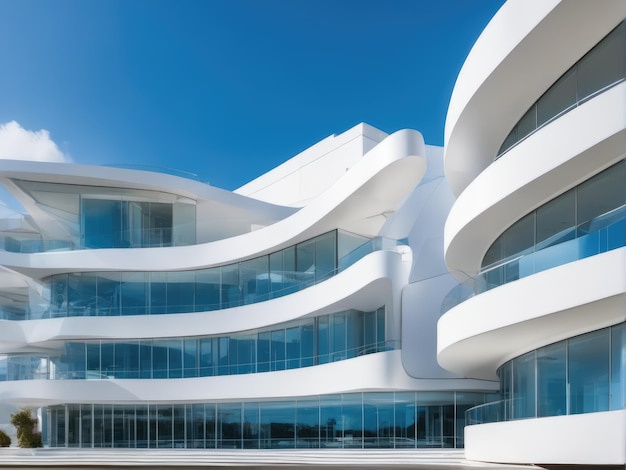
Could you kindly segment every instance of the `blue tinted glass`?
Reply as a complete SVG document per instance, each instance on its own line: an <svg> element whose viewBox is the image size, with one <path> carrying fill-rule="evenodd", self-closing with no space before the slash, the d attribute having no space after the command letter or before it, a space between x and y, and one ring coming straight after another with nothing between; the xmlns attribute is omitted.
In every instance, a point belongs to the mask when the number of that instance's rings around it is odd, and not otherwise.
<svg viewBox="0 0 626 470"><path fill-rule="evenodd" d="M316 400L299 400L297 404L296 413L296 446L300 448L315 448L319 447L319 433L320 429L319 420L319 402Z"/></svg>
<svg viewBox="0 0 626 470"><path fill-rule="evenodd" d="M300 327L286 328L286 353L287 363L286 365L287 369L291 369L300 367L300 344L301 340L300 335Z"/></svg>
<svg viewBox="0 0 626 470"><path fill-rule="evenodd" d="M518 358L513 361L513 393L514 399L513 406L514 418L524 418L535 417L535 352L533 351Z"/></svg>
<svg viewBox="0 0 626 470"><path fill-rule="evenodd" d="M570 414L604 411L609 410L609 330L605 329L568 340L568 355L569 401L569 410Z"/></svg>
<svg viewBox="0 0 626 470"><path fill-rule="evenodd" d="M566 381L566 351L565 342L561 342L553 345L542 348L537 351L537 384L538 402L537 404L539 417L564 415L567 411L566 396L566 390L567 386Z"/></svg>
<svg viewBox="0 0 626 470"><path fill-rule="evenodd" d="M626 405L626 322L622 324L612 327L611 336L611 403L610 410L616 410L623 409Z"/></svg>
<svg viewBox="0 0 626 470"><path fill-rule="evenodd" d="M285 330L276 330L271 332L271 370L285 370Z"/></svg>

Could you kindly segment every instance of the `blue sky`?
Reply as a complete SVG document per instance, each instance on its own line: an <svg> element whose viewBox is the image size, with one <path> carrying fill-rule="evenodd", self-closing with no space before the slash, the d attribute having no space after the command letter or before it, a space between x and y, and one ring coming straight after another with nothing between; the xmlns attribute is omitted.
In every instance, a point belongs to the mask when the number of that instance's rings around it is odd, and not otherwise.
<svg viewBox="0 0 626 470"><path fill-rule="evenodd" d="M456 76L472 44L504 0L197 0L2 0L0 7L0 125L16 121L22 129L38 133L38 140L52 139L61 155L78 163L97 164L127 163L170 167L197 173L203 181L231 190L265 172L330 134L342 132L364 121L389 133L404 128L418 129L429 144L442 145L446 109Z"/></svg>

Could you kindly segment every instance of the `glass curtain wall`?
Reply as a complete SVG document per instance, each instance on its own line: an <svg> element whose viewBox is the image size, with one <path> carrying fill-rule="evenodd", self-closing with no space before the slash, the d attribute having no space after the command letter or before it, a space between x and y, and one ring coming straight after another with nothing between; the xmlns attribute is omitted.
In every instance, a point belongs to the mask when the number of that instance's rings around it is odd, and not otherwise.
<svg viewBox="0 0 626 470"><path fill-rule="evenodd" d="M65 342L63 354L57 357L10 356L6 358L4 380L63 379L127 379L182 378L243 374L300 368L348 359L363 355L399 348L396 341L386 341L385 326L385 306L374 311L366 312L351 310L294 321L269 329L255 330L227 336L209 337L76 342Z"/></svg>
<svg viewBox="0 0 626 470"><path fill-rule="evenodd" d="M165 247L195 244L196 230L195 224L196 216L194 204L136 201L120 199L95 198L82 196L80 202L81 248L93 249L102 248L128 248Z"/></svg>
<svg viewBox="0 0 626 470"><path fill-rule="evenodd" d="M621 161L547 203L525 216L506 230L491 246L485 255L482 262L483 272L475 289L481 290L492 288L546 269L621 247L626 244L626 160Z"/></svg>
<svg viewBox="0 0 626 470"><path fill-rule="evenodd" d="M546 346L505 363L498 371L501 387L500 400L468 411L468 424L472 424L528 418L545 417L598 412L623 409L626 405L626 322L615 326L599 330Z"/></svg>
<svg viewBox="0 0 626 470"><path fill-rule="evenodd" d="M463 412L468 407L483 403L491 398L491 394L470 392L372 392L309 397L295 400L180 404L71 404L48 407L46 411L47 425L45 440L50 447L187 448L273 449L316 448L463 448Z"/></svg>
<svg viewBox="0 0 626 470"><path fill-rule="evenodd" d="M497 154L496 159L516 144L540 128L566 112L584 103L598 94L623 81L626 77L626 27L623 21L619 26L610 33L578 62L553 84L525 114L514 127L503 143Z"/></svg>
<svg viewBox="0 0 626 470"><path fill-rule="evenodd" d="M40 313L38 317L95 316L105 316L201 312L228 308L255 303L287 295L328 279L368 254L383 247L395 246L396 242L384 244L378 239L371 240L344 232L332 231L296 245L271 254L229 265L198 270L170 272L90 272L53 275L45 281L46 297L49 307L47 312ZM338 259L338 253L344 256Z"/></svg>

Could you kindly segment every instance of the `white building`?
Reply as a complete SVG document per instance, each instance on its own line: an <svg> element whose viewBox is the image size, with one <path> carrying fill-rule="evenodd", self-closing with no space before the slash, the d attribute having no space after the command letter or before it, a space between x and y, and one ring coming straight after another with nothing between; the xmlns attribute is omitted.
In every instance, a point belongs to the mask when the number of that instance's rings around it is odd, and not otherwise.
<svg viewBox="0 0 626 470"><path fill-rule="evenodd" d="M626 465L626 1L509 0L483 31L460 72L448 110L444 150L425 145L419 132L407 130L388 135L365 124L324 140L232 193L177 175L131 169L3 160L0 180L30 215L7 214L0 222L3 243L0 252L0 403L39 409L45 441L50 447L211 448L392 448L463 447L467 459L506 463Z"/></svg>
<svg viewBox="0 0 626 470"><path fill-rule="evenodd" d="M497 382L462 378L440 368L436 360L436 326L443 297L456 284L443 263L443 225L453 197L443 177L442 149L425 145L419 132L406 130L389 135L364 124L324 140L233 193L177 176L133 169L3 160L0 180L30 215L3 227L2 319L0 323L0 403L40 409L44 440L50 447L249 448L377 448L462 447L465 410L496 398Z"/></svg>
<svg viewBox="0 0 626 470"><path fill-rule="evenodd" d="M500 9L475 44L460 73L450 102L445 131L445 174L456 197L445 227L445 261L458 280L465 284L438 323L438 360L443 367L464 376L500 381L500 401L470 410L466 432L466 458L478 460L546 464L626 464L626 160L626 2L622 0L589 1L567 0L510 0Z"/></svg>

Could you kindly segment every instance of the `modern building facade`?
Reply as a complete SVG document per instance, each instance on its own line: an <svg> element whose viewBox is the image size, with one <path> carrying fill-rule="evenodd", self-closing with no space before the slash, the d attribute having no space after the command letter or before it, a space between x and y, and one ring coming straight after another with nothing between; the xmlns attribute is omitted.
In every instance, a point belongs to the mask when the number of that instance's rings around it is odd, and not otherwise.
<svg viewBox="0 0 626 470"><path fill-rule="evenodd" d="M419 132L407 130L388 135L365 124L328 138L232 193L179 175L133 169L3 160L0 179L29 215L7 217L3 226L0 349L0 402L39 410L45 444L51 447L190 448L382 448L462 447L466 409L496 399L497 381L467 379L444 370L436 362L435 330L442 300L455 283L443 261L443 225L453 197L443 177L442 149L425 145Z"/></svg>
<svg viewBox="0 0 626 470"><path fill-rule="evenodd" d="M138 169L3 160L0 179L28 214L7 213L0 216L0 404L37 408L46 444L51 447L188 448L463 448L469 460L531 464L626 465L626 15L625 0L582 1L574 0L508 0L479 37L458 76L447 115L444 149L425 145L420 133L408 129L389 135L364 123L324 140L232 193L185 176Z"/></svg>
<svg viewBox="0 0 626 470"><path fill-rule="evenodd" d="M474 460L546 464L626 464L626 107L626 1L608 0L603 2L510 0L500 9L475 44L460 73L450 103L445 132L445 174L456 197L445 227L445 258L449 269L462 284L445 302L447 311L438 322L438 360L443 367L464 376L500 381L500 400L469 410L465 456Z"/></svg>

